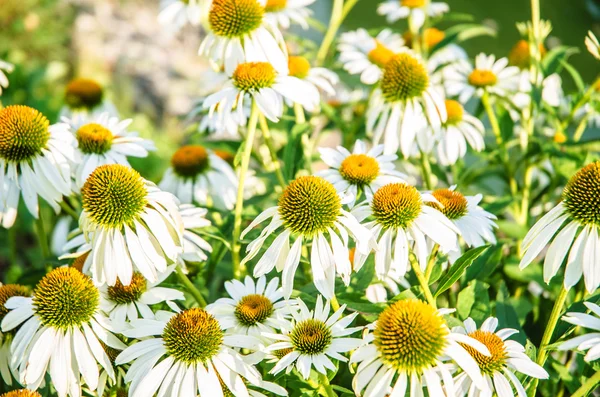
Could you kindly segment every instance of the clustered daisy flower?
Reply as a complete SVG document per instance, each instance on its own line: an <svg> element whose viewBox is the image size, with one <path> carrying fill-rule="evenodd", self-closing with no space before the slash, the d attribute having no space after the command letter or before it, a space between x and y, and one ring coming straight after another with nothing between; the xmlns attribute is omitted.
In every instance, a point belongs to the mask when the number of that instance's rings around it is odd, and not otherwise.
<svg viewBox="0 0 600 397"><path fill-rule="evenodd" d="M437 16L449 11L449 7L448 4L441 2L433 2L425 0L386 0L380 4L377 10L378 14L386 16L388 23L393 23L401 19L409 18L415 29L419 29L424 23L427 15L432 16Z"/></svg>
<svg viewBox="0 0 600 397"><path fill-rule="evenodd" d="M84 118L95 115L97 116L106 113L114 117L118 117L116 109L112 103L106 99L105 88L98 82L92 79L79 77L81 78L76 78L69 82L65 90L64 105L60 113L60 117L71 119L77 116Z"/></svg>
<svg viewBox="0 0 600 397"><path fill-rule="evenodd" d="M11 73L14 69L14 65L0 59L0 95L2 94L2 90L3 88L7 88L9 85L9 81L7 76L6 73Z"/></svg>
<svg viewBox="0 0 600 397"><path fill-rule="evenodd" d="M591 329L593 332L578 336L566 341L559 345L559 350L567 350L588 351L584 358L585 362L591 362L600 358L600 306L591 302L584 302L585 307L592 313L590 314L574 312L568 312L562 319L564 321L579 327Z"/></svg>
<svg viewBox="0 0 600 397"><path fill-rule="evenodd" d="M312 12L308 7L316 1L314 0L267 0L265 6L265 19L275 26L278 26L284 29L288 29L292 23L299 25L305 30L309 28L308 20L311 16Z"/></svg>
<svg viewBox="0 0 600 397"><path fill-rule="evenodd" d="M13 378L18 379L18 374L15 367L11 366L11 344L15 334L14 330L12 331L4 332L0 327L0 376L5 384L9 385L9 386L13 384ZM5 305L8 300L14 296L25 297L30 297L30 290L24 286L16 284L4 284L0 283L0 326L9 309Z"/></svg>

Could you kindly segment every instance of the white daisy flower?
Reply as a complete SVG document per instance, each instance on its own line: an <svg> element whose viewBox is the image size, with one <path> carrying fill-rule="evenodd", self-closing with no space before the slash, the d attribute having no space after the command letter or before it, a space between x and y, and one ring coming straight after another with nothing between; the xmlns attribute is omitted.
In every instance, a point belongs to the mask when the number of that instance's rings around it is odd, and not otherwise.
<svg viewBox="0 0 600 397"><path fill-rule="evenodd" d="M211 4L211 0L161 0L160 5L160 12L158 16L158 20L160 24L171 28L175 31L179 31L183 27L188 24L195 26L206 20Z"/></svg>
<svg viewBox="0 0 600 397"><path fill-rule="evenodd" d="M327 369L336 371L337 367L331 359L343 362L349 361L342 354L355 349L363 343L362 339L347 337L363 329L360 327L348 327L358 315L356 312L342 318L346 305L342 306L330 316L330 304L328 300L324 305L320 294L316 301L315 311L311 311L302 300L298 299L299 310L292 312L293 319L281 325L281 334L270 333L264 332L265 337L279 341L266 347L268 352L277 352L282 356L269 373L277 374L294 366L305 379L309 379L311 368L322 374L327 375Z"/></svg>
<svg viewBox="0 0 600 397"><path fill-rule="evenodd" d="M385 29L378 34L375 39L363 28L357 30L344 33L340 36L340 41L337 49L340 53L339 59L343 64L344 69L349 73L353 75L360 74L361 82L369 85L374 84L380 80L385 66L392 57L403 49L404 41L400 35L393 33L390 29Z"/></svg>
<svg viewBox="0 0 600 397"><path fill-rule="evenodd" d="M10 363L12 358L11 353L11 346L16 330L10 331L4 333L0 328L0 377L6 385L12 386L12 378L19 379L18 373L15 367L11 367ZM0 325L9 310L5 305L6 301L15 296L24 297L28 297L31 295L29 289L24 286L16 284L4 284L0 283Z"/></svg>
<svg viewBox="0 0 600 397"><path fill-rule="evenodd" d="M584 358L585 362L591 362L600 358L600 306L591 302L584 302L584 304L593 314L573 312L569 312L561 318L567 322L574 325L593 330L593 332L578 336L564 342L559 346L559 350L571 350L575 349L579 351L588 351Z"/></svg>
<svg viewBox="0 0 600 397"><path fill-rule="evenodd" d="M292 76L278 73L270 63L264 62L240 63L233 73L230 80L224 85L223 89L207 97L203 106L209 109L211 113L216 111L222 119L230 118L235 111L238 120L242 120L245 126L246 120L244 110L246 106L245 99L252 99L265 117L274 122L278 122L284 110L284 99L302 105L306 110L311 112L315 111L320 101L320 95L315 85Z"/></svg>
<svg viewBox="0 0 600 397"><path fill-rule="evenodd" d="M51 381L59 397L81 397L81 377L90 390L95 390L99 380L99 364L114 380L114 370L103 345L119 350L126 347L112 332L108 321L100 309L100 294L90 278L73 267L60 267L51 271L39 282L33 292L33 297L11 297L4 306L11 311L2 320L2 333L8 332L20 326L13 339L11 348L12 366L19 371L19 382L35 391L44 379L46 372L50 374Z"/></svg>
<svg viewBox="0 0 600 397"><path fill-rule="evenodd" d="M359 220L372 216L373 220L364 224L378 241L378 250L375 254L375 272L380 279L384 278L391 270L396 271L399 277L403 277L410 267L409 256L410 251L414 253L422 269L425 269L430 251L429 239L440 245L442 252L455 251L458 247L458 228L437 209L426 203L440 204L434 196L428 193L421 193L414 187L404 183L390 183L376 191L370 204L365 204L355 208L353 212ZM365 262L368 255L356 251L354 259L354 269L359 270Z"/></svg>
<svg viewBox="0 0 600 397"><path fill-rule="evenodd" d="M0 95L2 94L2 90L3 88L7 88L9 85L9 81L7 77L6 73L11 73L14 69L14 65L0 59Z"/></svg>
<svg viewBox="0 0 600 397"><path fill-rule="evenodd" d="M261 375L254 367L246 363L235 348L246 348L255 350L259 345L258 341L253 337L241 335L227 335L217 319L201 308L191 308L178 313L157 313L156 320L144 319L132 321L132 329L122 332L126 336L142 340L125 349L116 359L117 365L133 362L128 371L125 382L130 383L129 392L131 397L152 397L158 392L158 396L179 396L221 397L229 395L239 396L248 395L247 382L260 388L262 382Z"/></svg>
<svg viewBox="0 0 600 397"><path fill-rule="evenodd" d="M225 288L230 297L221 298L206 307L206 310L217 318L222 325L223 329L227 330L228 334L243 335L249 335L262 339L262 332L275 333L280 327L284 318L288 317L296 302L283 299L283 292L279 285L279 278L273 278L267 285L265 276L261 276L256 282L247 275L243 283L237 280L232 280L225 283Z"/></svg>
<svg viewBox="0 0 600 397"><path fill-rule="evenodd" d="M517 91L519 82L519 69L514 66L507 66L509 62L507 58L501 58L497 60L494 55L486 55L482 53L475 58L475 66L465 60L460 60L445 70L445 85L448 96L457 96L460 103L465 103L474 96L481 97L486 90L489 94L503 98L507 98Z"/></svg>
<svg viewBox="0 0 600 397"><path fill-rule="evenodd" d="M353 382L353 388L356 393L365 397L375 397L387 395L404 396L408 389L411 396L422 396L425 387L429 396L455 396L455 387L452 375L455 365L461 368L480 389L485 389L486 384L475 360L469 355L468 350L474 350L488 357L490 352L484 344L468 336L449 329L443 316L454 311L453 309L436 309L422 301L414 299L398 301L387 307L379 316L378 321L370 326L375 330L364 337L365 344L353 353L350 363L359 363Z"/></svg>
<svg viewBox="0 0 600 397"><path fill-rule="evenodd" d="M215 64L215 69L220 70L224 69L227 74L231 75L240 63L259 62L269 62L278 73L287 74L287 48L282 35L276 25L272 24L266 16L265 4L267 0L212 0L212 4L209 12L208 19L209 30L200 47L199 54L207 57Z"/></svg>
<svg viewBox="0 0 600 397"><path fill-rule="evenodd" d="M404 277L398 275L398 273L395 269L391 269L389 273L381 280L376 280L367 287L365 292L365 296L371 303L387 303L389 299L399 294L401 291L400 286L404 290L412 288L410 284Z"/></svg>
<svg viewBox="0 0 600 397"><path fill-rule="evenodd" d="M495 393L499 397L512 397L516 395L523 397L527 395L522 383L516 376L515 371L534 378L548 379L548 373L540 366L531 360L525 353L525 347L513 340L507 339L520 331L508 328L497 330L498 320L492 316L483 322L480 329L477 329L476 323L470 318L465 319L463 326L453 328L453 332L464 334L478 341L487 347L491 355L487 356L482 354L471 346L461 344L477 362L489 390L479 390L466 373L459 374L455 379L457 396L479 397L490 396Z"/></svg>
<svg viewBox="0 0 600 397"><path fill-rule="evenodd" d="M588 35L586 37L584 41L587 49L596 59L600 60L600 44L598 40L592 31L588 31Z"/></svg>
<svg viewBox="0 0 600 397"><path fill-rule="evenodd" d="M188 204L184 204L179 206L179 212L182 219L184 229L183 234L183 251L180 256L180 264L185 265L185 262L201 262L209 259L205 252L212 252L212 248L209 243L197 234L196 230L210 226L211 222L205 217L209 210L203 208L199 208Z"/></svg>
<svg viewBox="0 0 600 397"><path fill-rule="evenodd" d="M91 249L89 256L83 269L83 273L90 273L96 283L114 286L118 278L123 285L129 285L135 269L151 282L156 282L159 278L159 274L167 271L167 265L176 261L182 249L183 224L179 213L177 200L172 194L162 191L153 184L140 176L135 170L123 165L113 164L98 167L89 177L81 189L82 203L83 210L79 220L79 227Z"/></svg>
<svg viewBox="0 0 600 397"><path fill-rule="evenodd" d="M265 11L265 19L271 23L272 25L279 26L283 29L287 29L294 23L299 25L306 30L310 27L307 20L311 17L312 12L308 7L316 1L314 0L266 0Z"/></svg>
<svg viewBox="0 0 600 397"><path fill-rule="evenodd" d="M366 257L376 245L371 234L353 215L342 209L341 200L333 185L319 176L305 176L298 178L287 186L280 198L277 206L266 209L243 232L241 238L264 221L271 219L269 225L263 229L259 237L249 244L246 250L247 255L242 262L245 263L257 256L267 238L280 228L284 228L271 244L254 268L254 277L259 277L276 268L279 272L283 271L282 283L285 298L289 298L292 292L295 272L299 264L303 245L312 243L311 252L311 261L313 281L317 289L328 299L334 297L335 274L339 274L346 285L349 284L352 267L350 263L348 246L350 237L357 243L357 251ZM290 237L295 240L291 248L289 244Z"/></svg>
<svg viewBox="0 0 600 397"><path fill-rule="evenodd" d="M367 151L366 143L357 139L352 153L343 147L339 146L335 149L329 148L318 148L322 160L332 168L321 171L317 174L333 184L342 199L342 204L346 204L353 208L357 200L362 193L369 202L376 190L389 183L402 182L407 176L395 170L394 162L397 158L396 154L388 155L383 155L384 145L378 145Z"/></svg>
<svg viewBox="0 0 600 397"><path fill-rule="evenodd" d="M562 194L562 201L539 220L530 230L524 239L522 245L523 257L520 263L520 269L527 267L541 252L550 243L549 247L545 255L543 271L544 279L547 284L566 260L564 283L565 288L569 289L577 283L583 275L587 292L592 293L600 286L600 274L597 270L597 264L600 259L600 250L595 248L600 246L599 226L600 222L600 211L596 200L600 195L600 162L594 162L581 169L569 180Z"/></svg>
<svg viewBox="0 0 600 397"><path fill-rule="evenodd" d="M196 203L200 205L214 205L217 209L229 210L233 209L235 204L238 185L238 179L231 166L212 151L200 145L186 145L178 149L171 158L171 167L167 169L159 185L160 189L174 194L184 204Z"/></svg>
<svg viewBox="0 0 600 397"><path fill-rule="evenodd" d="M393 23L401 19L410 19L415 30L420 29L423 25L427 15L433 17L441 15L448 12L449 8L448 4L441 2L433 2L425 0L386 0L379 5L377 11L379 15L385 16L388 23Z"/></svg>
<svg viewBox="0 0 600 397"><path fill-rule="evenodd" d="M21 194L29 212L37 219L39 208L38 197L44 199L58 213L63 196L69 196L71 191L71 164L75 159L75 150L73 146L73 137L65 123L51 125L46 117L33 108L20 105L11 105L0 110L0 223L7 229L14 224Z"/></svg>
<svg viewBox="0 0 600 397"><path fill-rule="evenodd" d="M74 171L77 188L81 187L92 172L99 166L107 164L121 164L129 166L127 157L146 157L149 151L157 150L153 142L139 137L137 132L131 132L126 130L133 120L129 119L121 121L116 117L112 117L109 113L103 113L99 115L85 116L79 113L72 119L63 118L63 121L71 126L71 130L75 137L77 150L79 157Z"/></svg>
<svg viewBox="0 0 600 397"><path fill-rule="evenodd" d="M317 88L325 92L325 94L331 96L335 95L335 87L339 82L339 78L337 74L326 68L318 67L311 67L310 63L304 56L290 56L288 60L289 76L295 77L301 80L311 84Z"/></svg>
<svg viewBox="0 0 600 397"><path fill-rule="evenodd" d="M367 114L367 132L373 135L374 144L379 144L383 140L385 154L394 154L400 149L405 158L413 151L418 125L426 123L436 129L447 120L446 109L444 105L443 95L431 86L430 81L425 65L412 52L406 51L393 56L386 64L379 87L374 91L369 103Z"/></svg>
<svg viewBox="0 0 600 397"><path fill-rule="evenodd" d="M77 78L68 83L66 88L64 100L65 104L60 110L59 119L65 118L72 119L77 116L84 117L98 116L104 113L109 113L109 116L118 117L118 113L114 105L110 101L105 98L105 92L103 86L94 80L85 78Z"/></svg>

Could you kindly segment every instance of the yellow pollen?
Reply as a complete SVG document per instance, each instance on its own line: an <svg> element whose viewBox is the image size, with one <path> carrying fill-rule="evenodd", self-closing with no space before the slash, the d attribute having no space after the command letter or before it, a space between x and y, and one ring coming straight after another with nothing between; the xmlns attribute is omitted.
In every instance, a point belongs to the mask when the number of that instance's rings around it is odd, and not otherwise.
<svg viewBox="0 0 600 397"><path fill-rule="evenodd" d="M341 164L339 171L342 177L352 184L361 186L369 184L375 180L379 174L380 168L376 159L364 154L352 154L344 159Z"/></svg>
<svg viewBox="0 0 600 397"><path fill-rule="evenodd" d="M412 8L421 8L425 6L425 0L400 0L400 5L405 7Z"/></svg>
<svg viewBox="0 0 600 397"><path fill-rule="evenodd" d="M308 76L311 67L309 61L305 57L299 56L290 56L288 60L289 75L295 77L302 79L306 78Z"/></svg>
<svg viewBox="0 0 600 397"><path fill-rule="evenodd" d="M67 85L65 97L65 101L70 108L77 109L82 108L91 109L97 106L102 102L103 96L103 87L95 81L90 79L78 78L73 80Z"/></svg>
<svg viewBox="0 0 600 397"><path fill-rule="evenodd" d="M246 92L252 91L264 88L271 87L275 82L277 74L273 66L267 62L252 62L248 63L243 63L238 65L232 76L233 84L240 90Z"/></svg>
<svg viewBox="0 0 600 397"><path fill-rule="evenodd" d="M377 222L386 229L393 228L406 228L420 215L422 208L422 200L420 195L416 188L404 183L391 183L377 190L373 197L371 205L374 216Z"/></svg>
<svg viewBox="0 0 600 397"><path fill-rule="evenodd" d="M41 153L46 146L50 137L49 126L49 120L41 113L35 109L27 106L17 105L11 105L0 110L0 159L16 163L28 160Z"/></svg>
<svg viewBox="0 0 600 397"><path fill-rule="evenodd" d="M497 76L490 70L474 69L468 77L469 84L475 87L482 88L495 85L497 82Z"/></svg>
<svg viewBox="0 0 600 397"><path fill-rule="evenodd" d="M467 210L468 202L465 197L461 193L447 189L438 189L433 192L433 196L439 201L442 207L436 204L432 204L431 206L439 210L450 219L457 219L462 217L467 214Z"/></svg>
<svg viewBox="0 0 600 397"><path fill-rule="evenodd" d="M463 120L464 110L463 106L459 102L455 100L445 100L445 105L448 117L446 123L451 125L455 125L459 123Z"/></svg>
<svg viewBox="0 0 600 397"><path fill-rule="evenodd" d="M203 146L197 145L186 145L177 150L172 157L171 163L175 173L184 178L193 178L207 170L209 167L209 155L207 150Z"/></svg>
<svg viewBox="0 0 600 397"><path fill-rule="evenodd" d="M486 331L476 330L468 335L486 346L490 352L491 356L484 355L470 346L465 344L461 344L476 361L483 373L489 375L493 375L494 372L501 372L505 365L508 355L505 349L504 342L500 337L493 333Z"/></svg>
<svg viewBox="0 0 600 397"><path fill-rule="evenodd" d="M382 68L391 60L394 55L393 51L389 49L379 41L375 39L375 47L367 54L369 61L378 66Z"/></svg>
<svg viewBox="0 0 600 397"><path fill-rule="evenodd" d="M260 27L262 23L265 10L257 0L213 0L208 19L212 32L218 36L233 38L238 38L248 34Z"/></svg>
<svg viewBox="0 0 600 397"><path fill-rule="evenodd" d="M275 12L283 10L287 5L287 0L267 0L265 7L265 11L268 12Z"/></svg>
<svg viewBox="0 0 600 397"><path fill-rule="evenodd" d="M445 37L445 32L440 30L436 28L429 28L424 31L423 36L423 40L425 45L427 49L431 49L442 41ZM403 35L403 38L406 44L409 48L413 48L413 36L410 31L406 31Z"/></svg>
<svg viewBox="0 0 600 397"><path fill-rule="evenodd" d="M41 395L36 391L26 389L23 389L19 390L14 390L0 395L0 397L41 397Z"/></svg>
<svg viewBox="0 0 600 397"><path fill-rule="evenodd" d="M240 323L246 326L253 326L259 323L263 323L273 312L273 304L266 296L258 294L251 294L243 297L236 306L234 314Z"/></svg>
<svg viewBox="0 0 600 397"><path fill-rule="evenodd" d="M113 136L112 132L100 124L90 123L79 128L76 134L79 149L86 154L102 154L107 152L112 147Z"/></svg>

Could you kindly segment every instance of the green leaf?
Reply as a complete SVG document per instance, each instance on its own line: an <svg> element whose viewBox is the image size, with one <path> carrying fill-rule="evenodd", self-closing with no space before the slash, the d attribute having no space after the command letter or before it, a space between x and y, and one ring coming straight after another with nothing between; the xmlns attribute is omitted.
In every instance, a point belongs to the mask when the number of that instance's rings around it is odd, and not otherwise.
<svg viewBox="0 0 600 397"><path fill-rule="evenodd" d="M583 93L585 90L585 85L583 81L583 79L579 73L572 65L565 61L560 62L562 65L572 78L579 92Z"/></svg>
<svg viewBox="0 0 600 397"><path fill-rule="evenodd" d="M494 272L502 258L503 244L498 244L485 251L482 255L475 259L472 265L468 267L465 275L466 281L470 281L476 279L484 280Z"/></svg>
<svg viewBox="0 0 600 397"><path fill-rule="evenodd" d="M464 320L468 317L472 317L477 323L481 323L489 316L491 311L488 291L490 287L488 284L476 280L472 282L458 294L457 305L457 314L460 319Z"/></svg>
<svg viewBox="0 0 600 397"><path fill-rule="evenodd" d="M302 167L304 163L304 154L302 140L303 136L310 130L310 126L307 122L303 124L298 124L293 127L290 133L288 143L285 147L283 155L284 173L286 180L291 180L295 178L296 174Z"/></svg>
<svg viewBox="0 0 600 397"><path fill-rule="evenodd" d="M463 274L465 271L473 262L477 258L491 246L488 245L470 249L458 259L452 266L444 277L440 280L438 288L435 294L435 298L452 286Z"/></svg>
<svg viewBox="0 0 600 397"><path fill-rule="evenodd" d="M575 47L559 46L549 51L543 58L542 63L542 68L544 71L544 75L548 76L554 73L560 73L562 66L562 62L567 60L570 56L578 53L579 49Z"/></svg>

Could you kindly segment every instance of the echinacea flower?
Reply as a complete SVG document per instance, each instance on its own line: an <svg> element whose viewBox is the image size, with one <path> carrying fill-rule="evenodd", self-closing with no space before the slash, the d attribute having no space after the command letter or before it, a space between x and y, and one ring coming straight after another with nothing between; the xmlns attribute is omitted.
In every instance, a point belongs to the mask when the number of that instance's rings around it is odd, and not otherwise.
<svg viewBox="0 0 600 397"><path fill-rule="evenodd" d="M428 52L427 65L429 72L437 74L453 63L461 59L467 59L467 54L465 50L457 44L450 42L438 48L438 44L442 43L446 37L446 33L443 31L434 27L429 27L423 31L420 38L423 46ZM412 33L407 30L402 36L405 41L407 47L414 49L415 44Z"/></svg>
<svg viewBox="0 0 600 397"><path fill-rule="evenodd" d="M317 298L314 311L310 310L302 300L298 299L299 310L292 312L293 319L281 325L282 334L264 333L265 337L278 341L266 347L267 351L274 352L285 352L270 372L275 374L294 366L304 378L308 379L312 368L322 374L326 375L328 369L335 372L337 369L332 359L343 362L349 361L342 354L355 349L363 343L362 339L349 337L348 336L362 330L362 327L348 327L357 316L356 312L342 318L346 307L344 304L330 316L330 304L328 300L324 305L320 294Z"/></svg>
<svg viewBox="0 0 600 397"><path fill-rule="evenodd" d="M600 218L600 208L596 200L600 195L600 162L594 162L581 169L569 181L562 192L562 201L539 220L530 230L524 239L522 244L523 256L520 263L520 269L527 267L541 252L550 243L549 247L545 255L543 270L543 276L546 283L555 275L566 260L564 287L569 289L577 283L583 275L586 289L590 294L600 286L600 274L597 270L597 264L600 259L600 238L599 234Z"/></svg>
<svg viewBox="0 0 600 397"><path fill-rule="evenodd" d="M20 197L22 196L28 211L37 219L39 211L38 197L46 201L57 213L64 195L71 195L71 162L75 161L75 154L73 144L74 139L66 124L62 123L51 125L43 114L32 108L20 105L11 105L0 110L0 221L3 227L10 228L15 222Z"/></svg>
<svg viewBox="0 0 600 397"><path fill-rule="evenodd" d="M591 314L573 312L569 312L561 319L571 324L585 328L591 329L593 332L578 336L566 341L559 345L559 350L572 350L576 348L579 351L588 351L584 358L585 362L591 362L600 358L600 306L591 302L584 302L585 307L593 313Z"/></svg>
<svg viewBox="0 0 600 397"><path fill-rule="evenodd" d="M292 23L298 24L300 26L305 30L309 28L308 20L312 14L312 12L308 7L316 1L314 0L266 0L265 9L265 19L273 25L278 26L284 29L288 29Z"/></svg>
<svg viewBox="0 0 600 397"><path fill-rule="evenodd" d="M83 210L79 220L79 226L91 248L89 258L83 271L91 274L96 283L114 286L118 278L123 285L129 285L135 269L151 282L156 282L159 278L159 274L167 271L167 265L176 261L181 251L183 227L176 198L171 194L160 190L152 183L144 179L133 169L123 165L113 164L98 167L88 178L81 190Z"/></svg>
<svg viewBox="0 0 600 397"><path fill-rule="evenodd" d="M342 209L341 200L333 185L321 177L313 176L305 176L298 178L289 184L281 195L277 206L266 209L242 233L242 239L250 231L267 219L271 219L269 225L263 229L259 237L249 244L246 250L247 254L242 263L245 263L257 256L268 237L280 228L284 228L271 244L254 268L254 276L259 277L269 272L274 268L283 273L282 280L284 295L288 299L292 292L295 272L299 264L303 245L311 243L311 261L313 281L317 289L328 299L334 296L335 274L339 274L344 282L348 285L352 269L349 258L349 235L357 244L357 251L367 256L375 246L371 233L357 221L353 215ZM290 238L296 239L290 249Z"/></svg>
<svg viewBox="0 0 600 397"><path fill-rule="evenodd" d="M425 0L386 0L379 5L377 9L378 14L386 17L388 23L393 23L399 20L408 18L410 22L415 29L420 29L423 25L427 15L433 17L441 15L449 11L449 5L443 2L433 2Z"/></svg>
<svg viewBox="0 0 600 397"><path fill-rule="evenodd" d="M404 45L404 41L400 35L394 33L388 29L384 29L374 38L363 28L357 30L344 33L340 36L340 40L337 48L340 53L339 59L345 70L352 75L360 74L361 83L372 85L379 81L383 73L383 70L388 61L397 53L401 51Z"/></svg>
<svg viewBox="0 0 600 397"><path fill-rule="evenodd" d="M11 73L14 69L14 65L0 59L0 95L2 94L2 90L3 88L7 88L9 85L9 81L6 75L6 73Z"/></svg>
<svg viewBox="0 0 600 397"><path fill-rule="evenodd" d="M64 122L70 125L77 143L77 151L80 157L76 163L75 174L76 185L79 189L92 172L99 166L107 164L121 164L129 166L127 157L146 157L149 151L156 150L153 142L139 137L137 132L131 132L127 130L133 119L120 120L106 112L99 115L85 116L77 113L73 119L63 119Z"/></svg>
<svg viewBox="0 0 600 397"><path fill-rule="evenodd" d="M322 160L332 168L321 171L317 174L333 184L342 199L342 204L348 204L351 209L362 194L369 202L372 198L374 193L381 187L389 183L402 182L407 176L396 170L393 162L398 158L395 154L383 155L384 145L378 145L367 151L366 144L358 139L352 152L340 146L335 149L329 148L318 148Z"/></svg>
<svg viewBox="0 0 600 397"><path fill-rule="evenodd" d="M386 63L379 87L374 91L370 101L367 116L367 131L373 135L374 144L378 144L383 140L385 154L394 154L400 149L404 157L408 157L412 151L419 125L426 123L433 128L437 128L446 121L447 115L443 97L431 84L428 73L424 64L415 54L409 51L405 51L395 55Z"/></svg>
<svg viewBox="0 0 600 397"><path fill-rule="evenodd" d="M191 308L176 314L169 313L152 320L148 319L133 320L131 329L123 332L127 337L142 339L125 349L115 360L117 365L133 362L128 371L125 381L130 384L130 396L135 397L153 397L157 392L161 396L178 396L225 397L228 389L233 396L248 395L247 382L260 388L262 381L260 373L252 366L246 363L235 348L257 349L259 341L249 336L225 334L221 324L216 318L201 308Z"/></svg>
<svg viewBox="0 0 600 397"><path fill-rule="evenodd" d="M311 67L310 62L304 56L290 56L288 60L289 72L289 76L295 77L305 82L310 84L323 91L328 95L335 95L335 90L334 86L338 84L339 80L337 74L326 68L320 67Z"/></svg>
<svg viewBox="0 0 600 397"><path fill-rule="evenodd" d="M174 31L178 31L187 24L194 26L198 26L202 21L206 20L211 4L212 0L161 0L160 5L160 12L158 16L158 20L160 24L169 27Z"/></svg>
<svg viewBox="0 0 600 397"><path fill-rule="evenodd" d="M490 352L489 356L485 355L468 345L462 345L477 363L488 387L487 391L478 389L466 373L459 374L455 379L457 392L457 396L482 397L491 395L495 393L498 397L515 397L514 387L518 396L526 397L526 393L522 383L514 373L518 372L531 377L541 379L548 379L548 374L544 369L525 354L525 349L519 342L507 339L520 331L508 328L497 330L498 321L494 316L485 320L479 329L471 318L466 319L463 326L453 328L453 332L464 334L482 343Z"/></svg>
<svg viewBox="0 0 600 397"><path fill-rule="evenodd" d="M225 210L233 209L235 204L238 185L238 178L230 165L219 157L211 150L199 145L185 145L178 149L171 158L171 167L167 169L159 185L160 189L172 193L184 204L196 203L200 205L213 205L217 208Z"/></svg>
<svg viewBox="0 0 600 397"><path fill-rule="evenodd" d="M422 388L426 388L430 396L455 396L455 390L450 363L460 367L481 390L487 387L476 362L469 354L465 346L476 351L485 356L489 356L490 352L482 343L466 335L450 330L443 316L452 312L451 309L436 309L425 302L415 299L399 300L387 307L379 316L377 321L372 325L373 331L364 336L364 344L353 353L350 363L359 363L353 382L353 389L358 395L365 389L363 396L370 397L389 395L404 396L407 390L414 396L423 394Z"/></svg>
<svg viewBox="0 0 600 397"><path fill-rule="evenodd" d="M277 26L272 24L266 17L265 0L213 0L209 11L208 20L209 30L200 47L199 54L208 57L214 64L217 70L224 70L230 76L240 63L259 62L269 62L278 73L286 74L288 70L287 61L287 49L282 35Z"/></svg>
<svg viewBox="0 0 600 397"><path fill-rule="evenodd" d="M41 395L36 391L31 390L27 389L18 389L20 390L16 390L10 391L1 395L0 396L1 397L41 397Z"/></svg>
<svg viewBox="0 0 600 397"><path fill-rule="evenodd" d="M179 208L180 215L182 219L184 229L183 236L183 251L180 255L180 262L183 261L182 266L187 262L200 262L208 259L206 252L212 252L212 248L210 244L197 234L197 230L203 228L210 226L211 222L205 217L209 210L203 208L199 208L189 204L182 204Z"/></svg>
<svg viewBox="0 0 600 397"><path fill-rule="evenodd" d="M15 334L15 330L4 333L0 328L0 376L6 385L11 386L13 377L18 380L18 374L15 368L10 365L11 358L11 344ZM29 289L24 286L16 284L4 284L0 283L0 325L3 319L9 311L5 304L7 300L14 296L29 297L30 293Z"/></svg>
<svg viewBox="0 0 600 397"><path fill-rule="evenodd" d="M112 332L108 321L100 309L100 293L89 277L72 267L61 267L53 270L44 276L34 289L32 297L11 297L4 306L11 311L2 320L2 333L8 332L20 326L11 344L12 366L19 371L19 382L36 391L44 379L45 373L49 372L52 383L59 397L81 397L81 376L90 390L96 390L99 379L99 364L114 380L114 370L102 344L121 351L126 347Z"/></svg>
<svg viewBox="0 0 600 397"><path fill-rule="evenodd" d="M114 117L119 117L114 105L105 98L105 93L104 88L101 84L94 80L86 78L74 78L66 87L64 100L65 104L61 110L59 117L61 118L65 117L71 119L77 115L80 117L85 117L107 113Z"/></svg>

